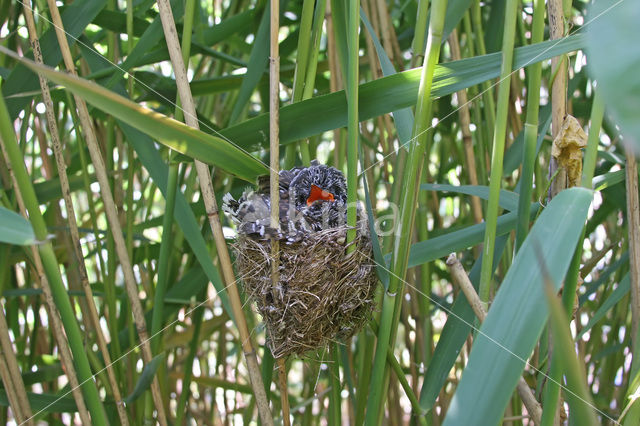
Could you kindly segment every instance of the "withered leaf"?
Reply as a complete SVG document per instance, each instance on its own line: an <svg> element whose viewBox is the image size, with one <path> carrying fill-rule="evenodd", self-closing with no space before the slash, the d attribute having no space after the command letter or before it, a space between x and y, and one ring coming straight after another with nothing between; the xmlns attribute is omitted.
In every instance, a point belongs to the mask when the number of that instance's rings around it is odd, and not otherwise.
<svg viewBox="0 0 640 426"><path fill-rule="evenodd" d="M552 155L557 159L558 165L566 170L567 174L567 187L579 186L582 173L582 148L585 148L587 144L587 135L580 125L577 119L570 115L567 115L564 120L562 128L554 140L552 147Z"/></svg>

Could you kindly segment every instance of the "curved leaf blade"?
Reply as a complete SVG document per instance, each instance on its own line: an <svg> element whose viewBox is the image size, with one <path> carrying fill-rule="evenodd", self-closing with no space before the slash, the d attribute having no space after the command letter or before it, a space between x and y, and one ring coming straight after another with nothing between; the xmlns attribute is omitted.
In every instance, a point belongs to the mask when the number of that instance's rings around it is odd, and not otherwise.
<svg viewBox="0 0 640 426"><path fill-rule="evenodd" d="M75 401L72 397L62 397L56 394L27 392L27 396L31 409L46 413L57 413L64 412L73 413L78 411ZM0 389L0 406L9 407L9 399L5 389Z"/></svg>
<svg viewBox="0 0 640 426"><path fill-rule="evenodd" d="M0 47L0 52L12 57L29 67L33 71L41 74L50 80L65 87L74 94L81 97L91 104L137 129L151 136L164 145L178 152L203 162L217 167L241 178L251 182L255 180L257 176L269 173L265 165L245 151L226 140L193 128L166 116L143 107L92 82L64 73L59 72L21 57L4 47Z"/></svg>
<svg viewBox="0 0 640 426"><path fill-rule="evenodd" d="M339 91L285 106L280 109L280 141L284 144L309 137L323 132L346 126L347 108L345 92ZM416 68L361 84L359 88L359 120L365 120L415 105L419 84L421 68ZM434 98L440 97L500 76L501 52L490 54L456 61L436 66L432 94ZM586 40L580 35L574 35L558 41L548 41L515 49L513 66L514 70L569 52L583 48ZM224 129L220 133L249 151L268 146L269 123L268 113Z"/></svg>
<svg viewBox="0 0 640 426"><path fill-rule="evenodd" d="M599 307L587 323L580 331L576 337L576 341L579 339L585 334L608 313L610 309L618 303L630 290L630 278L628 272L620 282L616 288Z"/></svg>
<svg viewBox="0 0 640 426"><path fill-rule="evenodd" d="M522 373L526 360L530 355L547 320L548 307L543 288L544 280L542 268L538 263L538 253L542 254L548 276L557 286L561 283L571 261L574 250L583 228L593 192L582 188L571 188L560 193L541 214L517 255L502 284L475 341L467 364L447 414L444 425L473 424L480 418L487 424L498 423Z"/></svg>
<svg viewBox="0 0 640 426"><path fill-rule="evenodd" d="M635 2L624 1L612 2L599 1L594 3L590 10L592 22L587 29L587 53L589 69L598 82L598 88L601 92L608 109L616 119L625 134L630 137L637 152L640 152L640 122L637 118L637 114L640 109L640 75L637 71L640 67L640 48L638 44L638 21L640 21L640 9Z"/></svg>
<svg viewBox="0 0 640 426"><path fill-rule="evenodd" d="M459 251L473 246L483 241L486 226L485 222L466 227L462 229L446 233L430 239L413 244L410 251L408 267L410 268L446 256L452 252ZM517 211L515 211L499 216L497 220L497 235L500 236L508 233L515 229L517 218ZM537 202L530 205L530 219L536 214L540 206Z"/></svg>
<svg viewBox="0 0 640 426"><path fill-rule="evenodd" d="M33 229L29 221L19 214L0 206L0 242L18 245L31 245L37 242Z"/></svg>
<svg viewBox="0 0 640 426"><path fill-rule="evenodd" d="M132 403L144 393L150 386L155 376L156 372L164 360L164 353L160 353L153 358L149 363L145 365L141 374L131 394L122 400L128 404Z"/></svg>
<svg viewBox="0 0 640 426"><path fill-rule="evenodd" d="M422 184L420 189L424 190L457 193L475 196L488 201L489 195L489 187L481 185L461 185L439 184L435 183L433 184ZM506 190L501 190L500 195L499 204L501 208L511 211L516 211L518 207L518 201L519 197L516 193Z"/></svg>

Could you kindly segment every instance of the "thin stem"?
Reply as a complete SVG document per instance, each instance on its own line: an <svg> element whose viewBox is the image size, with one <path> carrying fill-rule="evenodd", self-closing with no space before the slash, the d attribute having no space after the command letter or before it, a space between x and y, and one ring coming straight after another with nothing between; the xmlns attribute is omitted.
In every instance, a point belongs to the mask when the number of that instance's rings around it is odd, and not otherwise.
<svg viewBox="0 0 640 426"><path fill-rule="evenodd" d="M184 363L186 367L182 383L182 392L179 399L176 411L175 425L182 426L186 411L187 402L191 393L189 389L192 381L193 373L193 363L197 353L198 345L200 341L200 331L202 327L202 323L204 312L204 305L199 305L192 315L192 321L194 332L189 345L189 353ZM203 289L198 300L203 300L206 296L206 289Z"/></svg>
<svg viewBox="0 0 640 426"><path fill-rule="evenodd" d="M144 362L149 363L153 358L150 345L144 312L139 298L137 286L130 257L119 220L113 195L110 188L109 181L94 127L84 100L78 96L74 96L80 119L93 165L95 169L107 218L115 246L116 252L120 261L125 280L125 286L128 294L132 312L139 338ZM60 15L55 0L48 0L52 20L55 26L57 40L60 47L66 68L72 75L77 76L75 68ZM157 412L157 420L163 426L167 424L163 401L157 379L156 377L151 384L151 390Z"/></svg>
<svg viewBox="0 0 640 426"><path fill-rule="evenodd" d="M519 249L528 233L529 225L529 206L531 201L533 189L533 178L535 162L535 152L537 139L538 121L538 113L540 101L540 92L542 68L540 63L535 63L528 67L529 77L529 83L527 89L527 111L524 132L524 141L522 175L520 182L520 194L518 208L518 220L516 230L515 251ZM534 12L532 24L532 31L531 44L542 42L544 32L544 15L545 9L544 0L534 0Z"/></svg>
<svg viewBox="0 0 640 426"><path fill-rule="evenodd" d="M486 213L486 228L483 249L483 254L479 292L481 300L488 302L490 293L493 265L493 256L495 243L497 220L499 205L500 188L502 179L503 162L509 101L509 96L514 43L516 14L518 9L516 0L508 0L506 5L502 52L502 63L498 96L498 101L492 149L489 202Z"/></svg>
<svg viewBox="0 0 640 426"><path fill-rule="evenodd" d="M432 106L430 97L434 71L439 57L447 0L433 1L429 31L417 102L412 142L404 174L399 225L392 255L389 287L384 295L374 362L372 380L370 386L366 417L366 424L379 424L379 413L384 403L386 392L383 384L387 373L386 362L387 352L394 343L391 338L393 325L396 314L396 299L403 294L404 288L403 284L408 263L408 253L413 234L413 224L415 215L418 186L418 178L421 174L423 160L428 137L427 132L431 126Z"/></svg>
<svg viewBox="0 0 640 426"><path fill-rule="evenodd" d="M43 280L43 287L51 287L45 293L49 293L53 300L62 320L77 371L79 381L93 424L106 425L106 415L98 393L97 386L93 378L90 366L83 342L83 338L66 291L51 242L47 240L48 232L32 183L27 172L22 154L15 138L4 98L0 98L0 129L1 143L6 151L8 163L12 165L19 191L21 194L37 239L44 242L37 247L42 260L42 266L46 276L46 284ZM51 310L50 314L55 316L55 310Z"/></svg>
<svg viewBox="0 0 640 426"><path fill-rule="evenodd" d="M493 138L492 133L495 125L496 117L493 85L489 81L482 83L482 95L484 107L483 109L486 121L485 126L487 132L486 136L486 140L489 141ZM483 55L487 54L485 43L485 38L482 21L482 10L480 6L480 0L473 0L471 8L471 20L473 24L474 35L477 43L477 55ZM484 162L485 152L482 152L481 158Z"/></svg>
<svg viewBox="0 0 640 426"><path fill-rule="evenodd" d="M2 378L5 388L6 393L15 412L18 424L24 424L33 425L32 419L32 410L27 396L25 387L10 337L4 309L0 306L0 362L2 369Z"/></svg>
<svg viewBox="0 0 640 426"><path fill-rule="evenodd" d="M59 137L57 122L54 111L54 107L47 81L39 75L39 81L46 111L49 130L56 162L57 169L65 205L71 238L73 251L79 270L80 279L91 324L96 334L96 339L105 364L108 379L115 400L119 418L122 425L128 425L128 418L125 410L106 341L104 336L88 279L88 275L82 251L75 211L71 198L71 193L62 146ZM36 62L42 64L43 62L31 7L25 7L24 13Z"/></svg>
<svg viewBox="0 0 640 426"><path fill-rule="evenodd" d="M600 132L604 115L604 103L599 89L595 89L592 103L592 107L590 119L590 126L588 135L587 148L586 147L583 163L583 171L582 186L589 189L592 189L592 182L597 159L600 136Z"/></svg>
<svg viewBox="0 0 640 426"><path fill-rule="evenodd" d="M256 355L242 307L241 301L230 257L222 229L214 190L208 165L196 160L195 162L205 208L216 246L224 280L232 307L232 315L239 331L241 343L247 364L251 384L257 403L259 414L262 422L267 425L272 425L273 421L266 396ZM199 124L179 43L170 5L168 0L159 0L158 4L164 32L176 80L179 96L185 112L185 123L191 127L199 129Z"/></svg>
<svg viewBox="0 0 640 426"><path fill-rule="evenodd" d="M282 414L283 424L285 426L290 426L290 411L288 394L287 379L287 371L285 359L281 357L282 358L278 358L277 363L279 383L281 395Z"/></svg>
<svg viewBox="0 0 640 426"><path fill-rule="evenodd" d="M168 176L165 209L162 226L163 232L160 247L160 251L158 259L158 265L157 282L154 297L154 302L151 323L151 346L154 356L161 352L161 337L158 332L162 329L164 318L164 301L169 281L170 267L170 259L173 243L172 232L176 195L178 183L179 164L170 164Z"/></svg>
<svg viewBox="0 0 640 426"><path fill-rule="evenodd" d="M270 144L270 224L274 230L280 230L279 183L279 89L280 81L279 34L279 19L280 13L279 0L270 0L270 55L269 62L270 90L269 94ZM288 426L290 422L289 401L286 379L287 375L285 358L281 357L277 359L280 388L283 425ZM279 266L280 268L279 242L278 238L272 238L271 243L271 284L274 289L279 286L280 279Z"/></svg>
<svg viewBox="0 0 640 426"><path fill-rule="evenodd" d="M331 357L328 363L328 370L330 387L328 413L328 423L338 425L342 424L341 417L342 410L341 405L342 400L341 395L340 364L340 359L336 343L332 343L330 346Z"/></svg>
<svg viewBox="0 0 640 426"><path fill-rule="evenodd" d="M640 319L640 203L638 195L638 169L636 157L632 147L628 146L625 149L626 161L625 174L626 178L627 224L629 236L630 289L631 297L632 329L632 344L634 364L634 371L636 372L640 370L638 358L640 357L640 342L638 338Z"/></svg>
<svg viewBox="0 0 640 426"><path fill-rule="evenodd" d="M459 108L460 124L463 140L466 165L464 169L467 170L470 185L478 186L478 179L476 167L475 156L471 131L471 121L468 98L466 90L461 90L456 93ZM451 51L452 60L461 60L460 48L456 29L453 30L449 38L449 43ZM481 223L483 219L482 205L478 196L472 196L471 201L472 209L475 223Z"/></svg>
<svg viewBox="0 0 640 426"><path fill-rule="evenodd" d="M358 178L357 177L359 133L358 102L358 89L359 75L358 71L359 57L359 37L358 33L360 20L360 0L353 0L348 3L347 28L347 41L348 53L346 86L348 107L347 148L347 224L349 228L347 232L347 243L351 242L355 239L356 233L357 211L356 207ZM356 249L355 244L350 244L346 251L350 252Z"/></svg>
<svg viewBox="0 0 640 426"><path fill-rule="evenodd" d="M412 42L412 51L411 68L416 67L424 58L423 56L428 17L428 12L429 0L419 0L417 10L416 25L414 35Z"/></svg>

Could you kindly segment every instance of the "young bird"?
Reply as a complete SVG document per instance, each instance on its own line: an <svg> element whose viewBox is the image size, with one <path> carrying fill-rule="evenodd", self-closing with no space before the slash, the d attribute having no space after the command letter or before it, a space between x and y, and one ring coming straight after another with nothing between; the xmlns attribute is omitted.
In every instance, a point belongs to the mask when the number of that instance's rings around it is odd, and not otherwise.
<svg viewBox="0 0 640 426"><path fill-rule="evenodd" d="M279 177L280 202L279 206L280 228L279 232L270 226L270 193L268 176L259 178L257 191L246 190L237 201L228 193L223 197L223 209L233 220L237 226L238 233L255 239L286 238L290 243L302 240L306 234L345 225L346 221L347 190L344 175L338 169L317 163L314 159L309 167L297 167L290 170L280 170Z"/></svg>

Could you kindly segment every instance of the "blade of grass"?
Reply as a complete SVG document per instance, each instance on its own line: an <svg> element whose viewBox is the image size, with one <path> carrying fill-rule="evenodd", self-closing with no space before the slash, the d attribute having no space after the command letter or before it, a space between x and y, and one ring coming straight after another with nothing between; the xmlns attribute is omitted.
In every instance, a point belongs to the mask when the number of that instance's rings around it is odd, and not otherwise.
<svg viewBox="0 0 640 426"><path fill-rule="evenodd" d="M640 63L640 51L634 41L635 24L640 17L640 10L634 4L623 1L613 2L594 2L589 9L589 16L593 16L592 23L587 29L588 47L586 51L589 60L588 74L598 81L598 89L607 104L607 108L626 136L625 143L631 145L637 155L640 142L640 125L636 119L637 101L640 90L640 79L635 71ZM570 7L565 13L572 12Z"/></svg>
<svg viewBox="0 0 640 426"><path fill-rule="evenodd" d="M347 111L346 96L343 90L282 107L280 114L280 139L282 144L288 143L347 125ZM359 90L359 120L361 121L408 107L416 105L421 68L402 72L370 82L362 84ZM501 57L499 52L439 65L435 69L431 97L435 99L500 76ZM584 37L579 34L570 36L560 41L548 41L515 49L514 54L513 70L565 53L584 47ZM221 130L221 134L243 148L249 150L254 150L267 145L268 123L268 116L263 114L259 116Z"/></svg>
<svg viewBox="0 0 640 426"><path fill-rule="evenodd" d="M227 290L240 336L241 343L248 369L251 383L257 403L259 414L262 422L267 425L273 424L271 414L265 392L256 355L243 311L235 276L227 246L224 238L209 168L203 163L196 161L196 167L202 194L210 225L215 242ZM178 87L178 91L184 110L186 123L198 133L199 125L186 71L177 37L174 20L171 11L168 0L159 0L158 5L160 10L163 27Z"/></svg>
<svg viewBox="0 0 640 426"><path fill-rule="evenodd" d="M582 230L592 196L591 191L579 188L572 188L561 193L549 204L539 217L510 267L492 304L485 321L479 331L472 348L469 360L453 398L443 425L471 424L479 418L488 424L495 424L500 420L517 382L546 322L548 312L542 285L544 277L538 265L531 262L539 249L544 253L549 275L554 283L560 283L572 260L563 254L575 247Z"/></svg>
<svg viewBox="0 0 640 426"><path fill-rule="evenodd" d="M37 243L36 238L31 223L19 214L0 206L0 242L18 245L32 245Z"/></svg>
<svg viewBox="0 0 640 426"><path fill-rule="evenodd" d="M447 0L436 0L432 4L429 32L416 109L416 118L412 134L413 136L408 163L403 175L403 186L399 224L392 254L389 286L384 295L374 362L365 422L369 424L377 424L382 420L380 414L384 406L386 391L383 385L387 367L386 360L388 350L395 343L391 339L393 325L397 316L396 297L402 298L404 293L403 281L406 274L409 257L409 251L413 230L417 193L419 189L418 178L421 174L427 138L427 132L431 124L432 107L430 98L435 68L439 55Z"/></svg>
<svg viewBox="0 0 640 426"><path fill-rule="evenodd" d="M0 130L2 138L2 144L6 150L8 156L8 160L11 164L22 196L37 240L44 241L38 247L46 277L54 301L62 320L77 371L79 382L94 424L101 425L106 425L106 417L102 403L99 396L96 384L93 379L89 362L85 350L81 333L70 302L66 292L53 248L48 239L48 233L35 193L25 166L23 156L17 144L7 109L3 99L0 99Z"/></svg>
<svg viewBox="0 0 640 426"><path fill-rule="evenodd" d="M488 186L474 185L462 185L458 186L454 185L440 184L434 183L436 184L421 184L421 190L448 192L458 193L472 195L485 200L488 200L490 196L490 190ZM500 193L499 206L504 209L511 211L517 210L520 197L518 194L501 188ZM528 213L530 213L530 209L531 203L527 203Z"/></svg>
<svg viewBox="0 0 640 426"><path fill-rule="evenodd" d="M591 330L595 324L605 317L605 315L630 291L630 286L629 275L627 274L618 284L611 294L600 305L596 311L591 317L587 323L576 336L576 340L579 340L583 335Z"/></svg>
<svg viewBox="0 0 640 426"><path fill-rule="evenodd" d="M571 411L571 418L576 424L593 426L600 424L597 420L594 410L594 406L590 391L587 386L586 373L583 365L575 355L575 343L573 339L566 320L566 311L557 297L556 292L557 285L553 284L547 277L544 287L550 314L550 323L553 331L554 355L559 358L566 377L566 385L563 389ZM540 252L538 257L544 269L544 261Z"/></svg>
<svg viewBox="0 0 640 426"><path fill-rule="evenodd" d="M63 85L75 94L84 98L95 106L104 110L115 117L152 136L160 142L177 151L196 159L202 160L217 166L248 181L252 181L258 176L266 173L267 168L257 160L224 139L199 131L161 114L155 113L95 84L72 75L58 72L18 57L12 52L0 46L0 51L24 63L36 72L41 73L51 80Z"/></svg>
<svg viewBox="0 0 640 426"><path fill-rule="evenodd" d="M527 90L527 104L526 121L524 131L524 145L522 161L523 168L520 183L520 192L521 196L518 209L519 213L518 223L516 231L515 251L519 249L527 235L529 226L529 221L527 209L532 197L534 165L536 157L536 147L538 124L538 117L542 68L541 63L535 63L528 68L529 76L529 82ZM545 6L543 0L535 0L533 4L534 10L531 41L534 44L542 41L544 33L544 18Z"/></svg>
<svg viewBox="0 0 640 426"><path fill-rule="evenodd" d="M247 67L247 71L243 78L237 98L230 116L229 122L232 124L238 121L258 83L264 74L269 58L269 37L268 37L270 26L270 8L264 7L263 14L258 27Z"/></svg>
<svg viewBox="0 0 640 426"><path fill-rule="evenodd" d="M487 226L483 246L484 255L480 281L479 296L483 302L488 302L492 278L493 248L496 236L496 228L499 206L499 195L502 179L502 173L508 110L512 63L513 63L516 14L518 9L516 0L508 0L506 4L504 32L503 36L502 55L503 61L500 76L498 92L498 102L492 148L490 180L490 196L486 212L486 222Z"/></svg>

